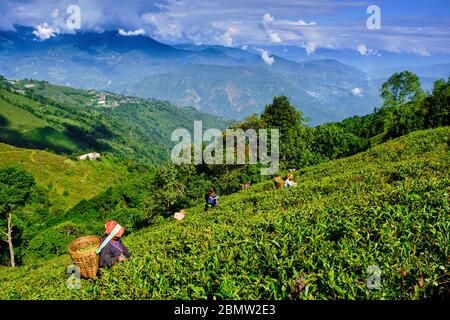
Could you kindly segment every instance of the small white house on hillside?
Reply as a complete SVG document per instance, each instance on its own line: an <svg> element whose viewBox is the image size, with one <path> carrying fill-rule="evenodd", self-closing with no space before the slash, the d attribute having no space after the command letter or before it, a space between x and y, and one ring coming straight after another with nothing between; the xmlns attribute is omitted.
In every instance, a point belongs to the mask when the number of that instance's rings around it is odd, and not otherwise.
<svg viewBox="0 0 450 320"><path fill-rule="evenodd" d="M96 159L100 158L100 154L95 152L91 153L90 153L82 155L77 158L80 160L98 160Z"/></svg>
<svg viewBox="0 0 450 320"><path fill-rule="evenodd" d="M98 99L98 104L101 105L105 105L106 103L106 95L104 94L100 94L100 95Z"/></svg>

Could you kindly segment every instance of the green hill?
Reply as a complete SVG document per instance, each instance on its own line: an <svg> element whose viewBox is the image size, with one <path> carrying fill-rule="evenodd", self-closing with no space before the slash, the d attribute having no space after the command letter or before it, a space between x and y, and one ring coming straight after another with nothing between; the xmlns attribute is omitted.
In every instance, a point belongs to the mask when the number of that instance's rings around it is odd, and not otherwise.
<svg viewBox="0 0 450 320"><path fill-rule="evenodd" d="M19 147L50 150L62 154L84 153L94 151L109 152L123 159L131 159L154 165L160 165L168 160L173 143L170 139L172 131L178 128L185 128L192 131L194 121L202 121L204 129L211 128L225 129L230 124L230 120L201 113L191 108L179 108L165 101L140 99L108 93L57 86L41 81L26 80L10 82L0 76L0 141Z"/></svg>
<svg viewBox="0 0 450 320"><path fill-rule="evenodd" d="M19 166L32 173L36 180L38 185L48 191L48 195L54 211L61 210L67 210L83 199L90 199L121 180L127 175L127 168L125 164L110 157L104 157L99 161L79 161L44 151L38 150L17 148L6 144L0 143L0 167L11 165Z"/></svg>
<svg viewBox="0 0 450 320"><path fill-rule="evenodd" d="M72 263L67 255L45 262L13 269L0 267L0 299L204 299L212 297L224 299L411 299L448 296L450 247L450 208L449 204L450 166L450 127L436 129L415 132L372 148L360 154L311 167L295 177L299 187L286 190L274 190L270 181L255 185L236 194L222 197L220 207L205 214L202 203L188 210L187 219L178 222L171 218L161 219L153 226L134 233L123 239L133 255L131 260L107 270L97 280L83 280L81 290L70 290L65 287L66 278L65 269ZM381 270L381 289L369 290L366 285L368 266L377 265Z"/></svg>
<svg viewBox="0 0 450 320"><path fill-rule="evenodd" d="M18 146L23 147L54 150L58 152L71 153L81 148L86 148L87 146L79 143L65 134L52 127L48 122L26 110L21 106L27 106L32 109L37 110L41 108L40 104L32 100L17 94L12 93L5 90L0 90L0 141L6 142Z"/></svg>

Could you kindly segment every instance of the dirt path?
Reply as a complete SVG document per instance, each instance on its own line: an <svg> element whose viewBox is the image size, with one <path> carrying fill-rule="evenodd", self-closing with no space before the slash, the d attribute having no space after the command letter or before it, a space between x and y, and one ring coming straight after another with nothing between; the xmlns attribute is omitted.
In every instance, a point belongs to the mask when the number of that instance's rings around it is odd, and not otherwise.
<svg viewBox="0 0 450 320"><path fill-rule="evenodd" d="M37 151L33 150L30 155L29 157L31 162L36 163L38 162L34 159L34 156L36 152Z"/></svg>

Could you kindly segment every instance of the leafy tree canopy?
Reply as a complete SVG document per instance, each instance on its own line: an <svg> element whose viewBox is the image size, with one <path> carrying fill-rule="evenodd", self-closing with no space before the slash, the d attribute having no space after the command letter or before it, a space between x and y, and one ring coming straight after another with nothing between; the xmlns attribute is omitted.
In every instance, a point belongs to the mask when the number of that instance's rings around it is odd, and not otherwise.
<svg viewBox="0 0 450 320"><path fill-rule="evenodd" d="M34 177L22 169L14 167L5 167L0 169L0 211L4 212L4 211L17 205L23 205L27 200L35 183Z"/></svg>
<svg viewBox="0 0 450 320"><path fill-rule="evenodd" d="M382 85L381 90L381 96L384 100L384 107L393 106L400 106L406 103L411 102L417 102L424 98L425 94L421 87L420 81L418 76L413 73L409 71L402 71L404 72L395 73Z"/></svg>

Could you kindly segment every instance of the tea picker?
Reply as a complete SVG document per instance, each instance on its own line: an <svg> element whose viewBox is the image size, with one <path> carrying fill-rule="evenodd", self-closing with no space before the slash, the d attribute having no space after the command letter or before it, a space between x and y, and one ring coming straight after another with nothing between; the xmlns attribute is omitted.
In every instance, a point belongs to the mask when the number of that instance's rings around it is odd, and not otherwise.
<svg viewBox="0 0 450 320"><path fill-rule="evenodd" d="M87 236L75 239L68 245L68 250L74 264L80 268L80 275L84 278L93 278L96 276L99 267L109 267L119 262L127 259L131 256L127 249L120 240L125 230L122 226L115 221L109 221L105 223L105 233L107 236L102 239L97 236Z"/></svg>
<svg viewBox="0 0 450 320"><path fill-rule="evenodd" d="M102 243L96 251L99 255L99 267L110 267L115 264L119 262L123 261L131 257L131 256L128 250L123 244L120 239L126 229L115 221L111 220L105 224L105 234L109 236L102 239Z"/></svg>

